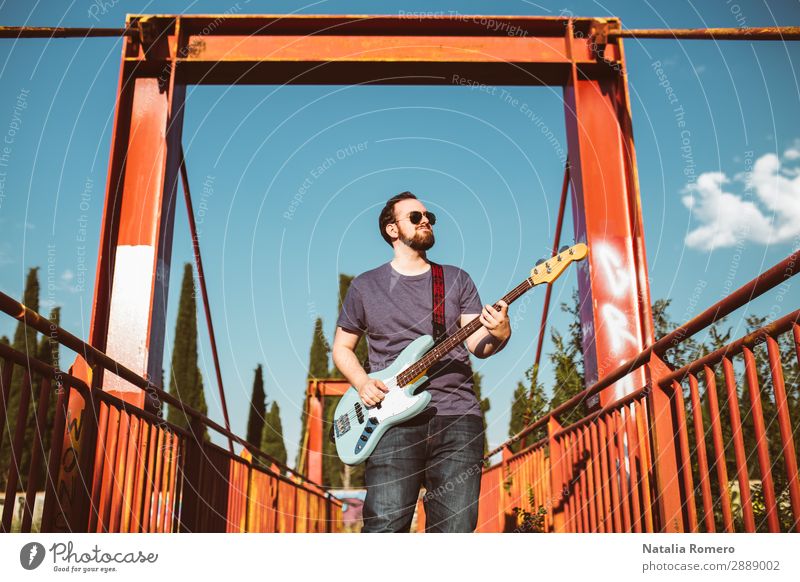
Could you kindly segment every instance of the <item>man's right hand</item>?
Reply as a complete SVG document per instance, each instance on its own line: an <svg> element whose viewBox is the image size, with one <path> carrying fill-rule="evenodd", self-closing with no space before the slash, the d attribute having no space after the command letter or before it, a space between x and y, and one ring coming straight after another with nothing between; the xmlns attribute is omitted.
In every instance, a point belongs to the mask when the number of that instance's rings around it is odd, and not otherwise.
<svg viewBox="0 0 800 582"><path fill-rule="evenodd" d="M381 380L369 378L357 388L358 393L361 399L367 406L371 407L377 404L385 398L385 394L389 390Z"/></svg>

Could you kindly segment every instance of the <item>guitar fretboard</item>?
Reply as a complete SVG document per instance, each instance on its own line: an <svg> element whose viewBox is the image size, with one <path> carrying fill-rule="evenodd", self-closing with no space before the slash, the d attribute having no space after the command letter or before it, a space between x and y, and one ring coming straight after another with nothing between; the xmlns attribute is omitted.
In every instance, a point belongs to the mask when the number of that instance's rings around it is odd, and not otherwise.
<svg viewBox="0 0 800 582"><path fill-rule="evenodd" d="M478 316L466 325L437 345L416 362L397 375L398 386L404 386L408 385L458 345L462 343L482 326ZM533 280L529 277L505 295L502 299L509 305L534 286ZM494 303L493 307L499 311L499 303Z"/></svg>

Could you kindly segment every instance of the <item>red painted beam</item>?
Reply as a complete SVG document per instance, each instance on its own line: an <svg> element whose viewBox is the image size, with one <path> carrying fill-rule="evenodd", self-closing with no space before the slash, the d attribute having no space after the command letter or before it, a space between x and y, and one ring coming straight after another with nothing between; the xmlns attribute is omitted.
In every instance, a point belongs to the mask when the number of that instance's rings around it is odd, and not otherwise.
<svg viewBox="0 0 800 582"><path fill-rule="evenodd" d="M570 162L575 241L586 243L590 249L589 259L578 266L578 275L586 386L590 386L623 363L640 353L653 339L638 183L636 174L626 77L621 74L599 80L584 79L576 66L564 92L567 136ZM644 370L637 370L599 394L599 399L589 401L590 408L599 408L645 385Z"/></svg>

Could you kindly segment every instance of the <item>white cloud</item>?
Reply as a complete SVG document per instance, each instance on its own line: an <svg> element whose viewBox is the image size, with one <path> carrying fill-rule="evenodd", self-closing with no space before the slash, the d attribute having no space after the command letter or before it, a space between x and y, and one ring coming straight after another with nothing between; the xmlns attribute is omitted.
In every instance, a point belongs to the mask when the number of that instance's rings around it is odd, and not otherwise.
<svg viewBox="0 0 800 582"><path fill-rule="evenodd" d="M681 202L691 211L693 219L699 222L699 226L687 234L685 241L690 247L709 250L719 247L734 246L740 242L750 241L765 244L784 243L800 237L800 173L797 168L783 167L777 155L768 153L755 160L749 173L736 175L732 181L722 172L707 172L700 175L695 183L687 187ZM800 158L800 151L791 147L783 155L785 163ZM743 194L732 192L739 189Z"/></svg>

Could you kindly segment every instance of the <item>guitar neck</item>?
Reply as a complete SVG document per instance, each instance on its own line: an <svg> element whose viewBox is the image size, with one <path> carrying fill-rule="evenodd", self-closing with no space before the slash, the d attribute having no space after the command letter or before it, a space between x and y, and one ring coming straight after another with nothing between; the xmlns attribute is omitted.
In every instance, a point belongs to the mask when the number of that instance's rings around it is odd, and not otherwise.
<svg viewBox="0 0 800 582"><path fill-rule="evenodd" d="M408 385L453 349L462 343L482 326L478 316L466 325L437 345L416 362L397 375L398 386ZM502 299L509 305L534 286L533 280L529 277L505 295ZM492 306L499 311L499 302Z"/></svg>

